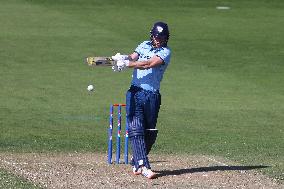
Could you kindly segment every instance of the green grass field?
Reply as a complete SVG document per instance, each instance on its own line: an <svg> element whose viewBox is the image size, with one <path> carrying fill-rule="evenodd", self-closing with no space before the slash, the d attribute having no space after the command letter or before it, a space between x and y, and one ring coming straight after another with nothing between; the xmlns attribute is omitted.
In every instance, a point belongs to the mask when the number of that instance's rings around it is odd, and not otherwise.
<svg viewBox="0 0 284 189"><path fill-rule="evenodd" d="M173 52L172 59L161 86L162 104L158 126L160 136L152 153L203 154L222 156L245 165L264 165L270 167L260 170L265 174L283 181L284 177L284 85L284 37L283 13L284 2L280 0L259 0L241 1L181 0L174 1L166 0L151 1L109 0L102 1L96 0L0 0L0 148L2 152L65 152L73 151L106 153L107 141L108 112L110 103L124 102L124 95L129 86L131 78L131 70L120 73L113 73L110 68L91 68L83 64L83 58L92 55L112 55L117 52L126 53L132 52L138 43L148 39L149 30L155 21L162 20L170 25L171 38L169 44ZM88 84L94 84L96 89L94 93L88 93L86 89ZM230 6L230 10L217 10L216 6Z"/></svg>

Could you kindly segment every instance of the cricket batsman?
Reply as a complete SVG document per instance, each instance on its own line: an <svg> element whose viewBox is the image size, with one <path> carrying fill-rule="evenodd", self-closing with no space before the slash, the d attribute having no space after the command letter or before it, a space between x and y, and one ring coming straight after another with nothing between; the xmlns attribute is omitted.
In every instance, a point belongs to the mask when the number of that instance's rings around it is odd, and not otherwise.
<svg viewBox="0 0 284 189"><path fill-rule="evenodd" d="M111 58L117 62L117 66L111 68L115 71L120 71L129 68L133 68L132 80L131 85L126 94L126 104L127 120L129 128L128 132L133 156L131 162L132 166L132 170L135 175L141 175L147 178L152 179L157 176L152 170L149 162L148 155L152 147L156 140L158 132L156 125L161 102L161 96L159 91L162 78L165 71L170 62L171 55L171 51L167 44L170 37L168 25L163 22L155 22L150 32L150 40L145 41L138 45L132 54L128 55L121 55L118 53Z"/></svg>

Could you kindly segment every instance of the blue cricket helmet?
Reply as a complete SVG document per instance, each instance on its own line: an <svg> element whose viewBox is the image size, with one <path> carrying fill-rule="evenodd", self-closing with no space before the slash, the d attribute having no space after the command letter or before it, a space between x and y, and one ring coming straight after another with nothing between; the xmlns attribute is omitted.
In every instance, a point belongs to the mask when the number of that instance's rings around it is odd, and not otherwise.
<svg viewBox="0 0 284 189"><path fill-rule="evenodd" d="M152 42L153 45L153 37L158 38L162 40L162 47L166 47L167 45L167 43L169 39L170 34L169 32L168 25L166 23L162 22L156 22L153 26L150 32L150 38Z"/></svg>

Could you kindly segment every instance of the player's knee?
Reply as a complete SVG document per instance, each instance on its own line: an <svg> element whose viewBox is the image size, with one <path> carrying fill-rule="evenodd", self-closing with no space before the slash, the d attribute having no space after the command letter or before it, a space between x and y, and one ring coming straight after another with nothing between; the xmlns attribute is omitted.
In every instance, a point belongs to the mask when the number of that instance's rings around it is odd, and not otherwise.
<svg viewBox="0 0 284 189"><path fill-rule="evenodd" d="M129 127L128 134L129 138L131 138L137 136L144 136L144 130L139 128L132 128L130 129Z"/></svg>
<svg viewBox="0 0 284 189"><path fill-rule="evenodd" d="M127 124L129 125L128 132L129 138L131 138L137 136L144 136L145 133L144 130L143 124L141 120L135 117Z"/></svg>

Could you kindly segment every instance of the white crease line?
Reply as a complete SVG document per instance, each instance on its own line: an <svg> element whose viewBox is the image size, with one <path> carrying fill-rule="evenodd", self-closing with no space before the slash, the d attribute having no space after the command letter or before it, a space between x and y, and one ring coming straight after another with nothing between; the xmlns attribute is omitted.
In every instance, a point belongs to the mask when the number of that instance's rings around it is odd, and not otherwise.
<svg viewBox="0 0 284 189"><path fill-rule="evenodd" d="M6 163L4 164L13 165L27 165L31 164L38 165L48 165L48 163L34 163L20 162L20 163L5 161L7 160L2 160L2 162Z"/></svg>
<svg viewBox="0 0 284 189"><path fill-rule="evenodd" d="M19 168L21 167L15 166L18 164L16 163L10 162L5 160L1 160L3 163L11 166L15 169L21 172L21 174L27 175L31 175L30 174L28 171L24 171L26 170Z"/></svg>
<svg viewBox="0 0 284 189"><path fill-rule="evenodd" d="M1 160L2 162L8 165L13 165L11 166L20 165L46 165L44 166L48 165L53 164L55 163L43 163L45 162L39 163L32 163L22 162L18 163L14 162L10 162L5 160ZM87 163L66 163L69 165L82 165L82 166L86 165L90 166L94 166L97 164ZM66 164L65 162L64 164Z"/></svg>

